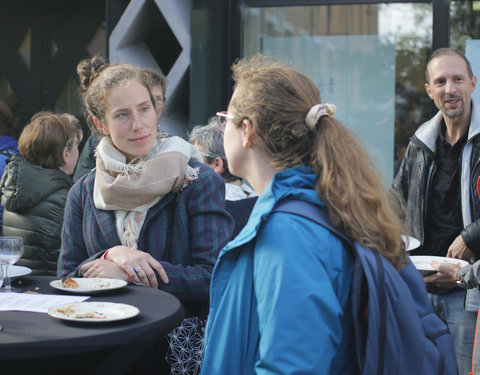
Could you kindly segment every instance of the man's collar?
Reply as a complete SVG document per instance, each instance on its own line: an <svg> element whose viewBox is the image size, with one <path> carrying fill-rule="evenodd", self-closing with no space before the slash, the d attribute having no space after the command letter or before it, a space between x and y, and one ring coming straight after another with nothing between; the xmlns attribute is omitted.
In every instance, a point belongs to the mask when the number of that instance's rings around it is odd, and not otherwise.
<svg viewBox="0 0 480 375"><path fill-rule="evenodd" d="M452 147L458 144L462 145L467 141L470 126L470 122L464 132L454 144L450 144L450 143L446 141L445 137L447 129L444 119L443 117L440 122L439 140L443 143L447 143Z"/></svg>

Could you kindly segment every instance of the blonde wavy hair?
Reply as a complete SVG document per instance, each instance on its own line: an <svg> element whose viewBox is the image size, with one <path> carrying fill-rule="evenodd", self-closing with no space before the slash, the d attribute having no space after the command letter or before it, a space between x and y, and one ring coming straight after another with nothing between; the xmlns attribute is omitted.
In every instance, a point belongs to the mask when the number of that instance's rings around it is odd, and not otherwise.
<svg viewBox="0 0 480 375"><path fill-rule="evenodd" d="M308 165L314 170L318 178L316 188L319 196L326 205L332 225L350 238L381 253L397 268L405 261L406 254L401 235L406 233L403 224L394 207L388 192L383 185L370 158L357 139L348 129L332 117L321 117L314 128L308 126L305 121L307 114L312 106L321 103L319 90L308 77L278 60L260 55L256 55L250 58L237 61L232 67L236 93L230 102L229 111L234 117L233 122L236 127L240 126L243 120L248 118L252 124L253 132L259 136L258 146L263 148L269 161L277 171L300 165Z"/></svg>

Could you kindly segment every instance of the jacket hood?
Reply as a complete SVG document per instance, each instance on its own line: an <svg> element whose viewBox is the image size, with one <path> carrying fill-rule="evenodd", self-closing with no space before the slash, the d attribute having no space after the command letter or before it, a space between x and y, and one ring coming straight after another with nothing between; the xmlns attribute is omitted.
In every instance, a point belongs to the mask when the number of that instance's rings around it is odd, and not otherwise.
<svg viewBox="0 0 480 375"><path fill-rule="evenodd" d="M423 143L429 149L433 151L435 147L437 138L440 131L440 126L443 116L440 110L436 115L428 121L422 124L417 130L414 135L417 139ZM469 129L468 140L470 140L480 132L480 122L474 121L479 118L480 114L480 103L472 98L472 110L470 124Z"/></svg>
<svg viewBox="0 0 480 375"><path fill-rule="evenodd" d="M317 178L312 169L306 166L300 166L291 168L276 173L270 183L258 199L253 209L249 219L246 225L243 229L224 249L226 251L232 248L235 248L249 241L254 237L260 228L262 222L270 213L277 202L283 199L295 199L309 202L320 206L324 205L319 198L315 188Z"/></svg>
<svg viewBox="0 0 480 375"><path fill-rule="evenodd" d="M34 206L57 190L64 188L70 189L72 182L72 178L59 169L56 168L50 169L31 164L19 155L15 155L7 165L2 178L0 187L1 203L4 208L12 212L19 212Z"/></svg>

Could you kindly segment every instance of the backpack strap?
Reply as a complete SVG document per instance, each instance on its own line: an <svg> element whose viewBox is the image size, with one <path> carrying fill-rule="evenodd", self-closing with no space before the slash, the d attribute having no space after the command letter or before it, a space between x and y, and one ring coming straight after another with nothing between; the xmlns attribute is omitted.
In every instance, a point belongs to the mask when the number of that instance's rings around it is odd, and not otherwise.
<svg viewBox="0 0 480 375"><path fill-rule="evenodd" d="M325 210L320 207L305 201L285 199L279 202L271 212L281 212L288 213L303 217L320 225L327 229L341 239L344 243L352 252L355 256L353 281L352 290L352 302L355 348L358 366L360 372L363 367L363 360L365 353L366 332L360 322L365 319L364 315L362 299L365 295L362 291L364 276L361 262L356 255L353 246L353 241L331 226ZM379 338L379 357L378 370L377 374L383 374L383 353L385 349L386 327L386 298L384 288L379 288L380 309L382 318L380 327ZM379 280L384 278L383 267L380 257L375 251L377 262L381 264L377 268L379 274Z"/></svg>
<svg viewBox="0 0 480 375"><path fill-rule="evenodd" d="M358 369L360 374L363 368L363 359L365 355L365 344L367 337L367 329L368 325L367 320L368 308L367 310L368 292L365 288L367 286L361 262L356 256L354 263L353 281L352 290L352 309L354 336L354 343Z"/></svg>
<svg viewBox="0 0 480 375"><path fill-rule="evenodd" d="M378 361L377 374L384 374L384 365L386 334L386 326L387 304L385 288L384 287L378 287L379 309L380 322L379 329L379 346ZM378 285L383 286L385 285L385 275L384 266L381 259L379 254L377 251L373 251L377 265Z"/></svg>
<svg viewBox="0 0 480 375"><path fill-rule="evenodd" d="M332 232L350 245L353 241L336 229L331 226L327 215L325 211L322 207L317 206L308 202L299 200L288 200L282 200L274 207L273 212L283 212L297 215L301 216L322 226Z"/></svg>

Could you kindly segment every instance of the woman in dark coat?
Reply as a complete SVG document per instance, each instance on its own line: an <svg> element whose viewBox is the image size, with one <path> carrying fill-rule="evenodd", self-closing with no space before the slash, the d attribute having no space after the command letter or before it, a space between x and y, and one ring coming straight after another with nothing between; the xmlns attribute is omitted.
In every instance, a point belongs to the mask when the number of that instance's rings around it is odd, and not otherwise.
<svg viewBox="0 0 480 375"><path fill-rule="evenodd" d="M220 249L229 241L233 227L233 221L224 206L225 189L221 177L200 162L201 156L193 146L179 137L167 137L159 132L157 121L157 101L141 69L125 64L110 64L96 57L81 61L77 67L81 90L91 129L102 137L96 149L96 168L76 181L67 199L58 270L58 276L95 278L100 277L121 279L148 287L158 288L173 294L183 303L186 319L183 326L207 318L210 276ZM198 365L201 348L178 344L188 356L178 372L182 374L192 361ZM180 361L176 358L171 368L175 373ZM156 357L158 363L166 356L163 352Z"/></svg>

